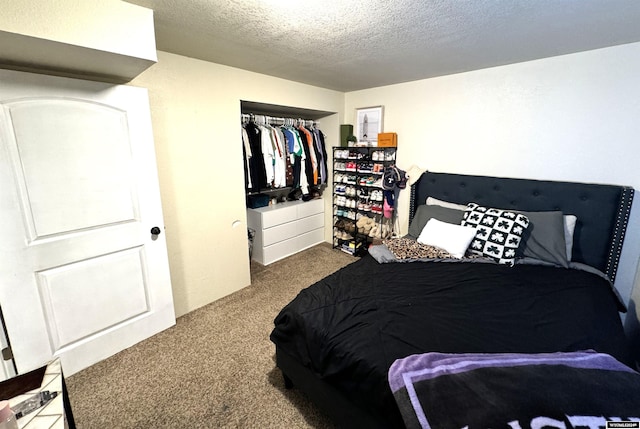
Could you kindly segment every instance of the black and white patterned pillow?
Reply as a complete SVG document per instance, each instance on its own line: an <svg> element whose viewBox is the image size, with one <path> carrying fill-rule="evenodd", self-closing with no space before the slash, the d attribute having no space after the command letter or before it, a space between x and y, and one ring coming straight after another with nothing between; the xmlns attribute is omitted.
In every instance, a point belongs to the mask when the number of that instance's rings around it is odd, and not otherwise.
<svg viewBox="0 0 640 429"><path fill-rule="evenodd" d="M461 225L475 227L476 235L468 248L471 253L491 258L501 264L514 265L516 252L521 242L522 235L529 224L529 219L523 214L495 208L484 207L474 203L469 203L465 211Z"/></svg>

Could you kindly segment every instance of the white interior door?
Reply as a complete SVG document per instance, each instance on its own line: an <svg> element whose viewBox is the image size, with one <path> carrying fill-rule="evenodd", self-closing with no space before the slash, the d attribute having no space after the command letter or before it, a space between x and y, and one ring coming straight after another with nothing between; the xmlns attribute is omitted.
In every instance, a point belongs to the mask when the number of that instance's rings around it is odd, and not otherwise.
<svg viewBox="0 0 640 429"><path fill-rule="evenodd" d="M0 70L0 301L18 372L22 373L42 365L54 356L60 357L65 375L70 375L175 324L175 319L164 233L147 91L142 88ZM150 233L154 226L160 229L160 235Z"/></svg>

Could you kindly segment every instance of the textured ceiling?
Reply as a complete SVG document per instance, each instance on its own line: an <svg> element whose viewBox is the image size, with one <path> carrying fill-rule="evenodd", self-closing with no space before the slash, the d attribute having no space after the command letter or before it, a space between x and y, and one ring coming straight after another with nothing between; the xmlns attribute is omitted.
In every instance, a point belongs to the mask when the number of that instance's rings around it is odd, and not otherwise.
<svg viewBox="0 0 640 429"><path fill-rule="evenodd" d="M126 0L154 10L157 49L339 91L350 91L456 73L640 41L640 1L636 0Z"/></svg>

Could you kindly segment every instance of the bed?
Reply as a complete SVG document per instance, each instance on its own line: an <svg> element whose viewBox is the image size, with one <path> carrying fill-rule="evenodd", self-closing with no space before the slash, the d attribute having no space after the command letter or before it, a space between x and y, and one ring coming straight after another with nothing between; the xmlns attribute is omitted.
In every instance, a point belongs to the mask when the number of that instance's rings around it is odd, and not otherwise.
<svg viewBox="0 0 640 429"><path fill-rule="evenodd" d="M608 185L517 179L425 172L411 188L410 236L371 249L370 254L305 289L277 315L271 337L276 347L276 363L283 373L287 387L299 388L341 427L463 427L438 423L425 426L427 407L421 395L434 396L426 374L450 361L454 367L473 367L479 373L493 374L490 382L496 381L495 372L507 373L502 367L519 367L515 380L537 380L528 367L513 363L545 358L557 372L543 375L559 381L558 375L589 370L588 383L600 380L592 372L620 370L619 377L632 385L624 388L627 394L640 399L640 383L619 317L625 308L613 286L634 192L630 187ZM512 221L508 234L519 232L519 242L499 249L498 255L486 255L488 240L476 254L458 258L448 248L445 255L405 255L393 247L405 240L418 240L428 225L439 225L426 239L436 241L457 235L462 226L476 229L467 249L472 249L479 238L478 214L488 216L487 210L497 210ZM476 388L487 398L487 389L497 388L489 383ZM467 384L452 389L451 397L460 397L455 389L475 390ZM489 427L485 420L465 425L471 427ZM493 427L508 427L507 421L492 422ZM585 368L576 362L594 362L594 367ZM408 373L422 375L409 383ZM563 383L580 386L577 381L566 379ZM640 415L625 411L630 419ZM495 369L496 358L504 366ZM461 377L468 382L471 372ZM440 384L434 391L444 392ZM445 229L456 224L455 231Z"/></svg>

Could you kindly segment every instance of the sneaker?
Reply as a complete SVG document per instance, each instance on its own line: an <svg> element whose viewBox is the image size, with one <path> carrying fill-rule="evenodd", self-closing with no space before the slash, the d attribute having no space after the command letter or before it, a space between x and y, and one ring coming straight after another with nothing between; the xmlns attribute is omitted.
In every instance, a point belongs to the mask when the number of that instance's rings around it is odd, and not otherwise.
<svg viewBox="0 0 640 429"><path fill-rule="evenodd" d="M359 171L362 172L372 172L372 164L368 163L361 163L359 166Z"/></svg>

